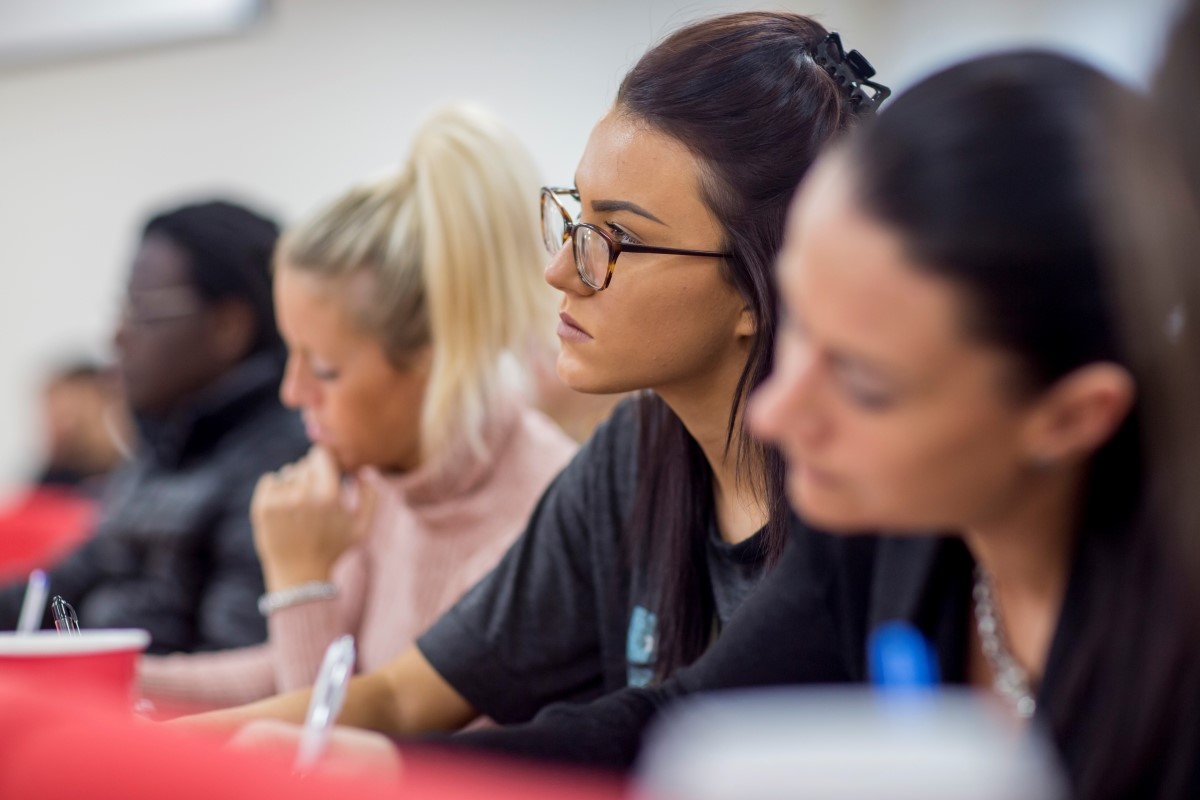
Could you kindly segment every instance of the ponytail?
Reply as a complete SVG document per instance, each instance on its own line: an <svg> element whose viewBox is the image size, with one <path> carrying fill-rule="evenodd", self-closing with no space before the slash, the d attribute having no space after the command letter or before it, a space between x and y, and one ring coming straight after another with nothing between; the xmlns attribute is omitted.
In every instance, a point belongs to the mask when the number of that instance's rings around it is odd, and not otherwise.
<svg viewBox="0 0 1200 800"><path fill-rule="evenodd" d="M531 157L511 132L485 110L469 105L454 105L432 115L418 131L408 161L398 173L354 187L285 237L278 256L289 266L339 281L364 271L375 279L369 296L353 310L361 327L379 339L391 361L401 369L414 349L430 344L434 353L421 419L422 461L447 462L461 456L485 457L485 432L508 390L501 368L507 354L521 364L532 340L550 335L554 296L541 278L543 260L536 211L538 179Z"/></svg>
<svg viewBox="0 0 1200 800"><path fill-rule="evenodd" d="M522 360L531 339L550 335L554 296L542 279L543 254L535 212L539 179L532 160L513 135L478 107L460 105L446 109L432 117L417 136L410 159L415 203L423 235L420 255L431 337L437 346L424 407L423 431L430 442L447 442L449 433L464 427L473 435L466 442L477 454L484 445L478 434L504 386L499 366L506 352Z"/></svg>

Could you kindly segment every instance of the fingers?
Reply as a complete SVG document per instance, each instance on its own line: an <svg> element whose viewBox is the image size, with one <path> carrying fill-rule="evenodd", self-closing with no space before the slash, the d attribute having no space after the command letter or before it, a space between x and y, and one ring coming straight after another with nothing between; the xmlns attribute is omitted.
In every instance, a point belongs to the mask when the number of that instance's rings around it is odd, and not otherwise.
<svg viewBox="0 0 1200 800"><path fill-rule="evenodd" d="M295 485L296 480L302 473L306 456L297 461L284 465L277 470L261 475L256 485L255 494L275 492L279 491L282 487Z"/></svg>
<svg viewBox="0 0 1200 800"><path fill-rule="evenodd" d="M261 475L256 484L251 501L251 518L259 517L263 510L273 505L280 489L281 481L279 474L275 472L269 472Z"/></svg>
<svg viewBox="0 0 1200 800"><path fill-rule="evenodd" d="M337 464L330 451L315 445L307 455L295 462L284 466L272 473L267 473L261 477L256 488L256 495L266 500L298 502L312 500L321 503L335 503L339 500L340 482L340 472Z"/></svg>
<svg viewBox="0 0 1200 800"><path fill-rule="evenodd" d="M339 496L341 484L341 475L337 464L331 453L325 448L318 446L313 446L305 460L305 464L307 487L314 497L325 502L336 500Z"/></svg>
<svg viewBox="0 0 1200 800"><path fill-rule="evenodd" d="M322 772L330 776L359 777L367 776L397 782L403 777L404 767L402 759L394 743L384 735L371 731L339 726L334 728L327 757L322 764Z"/></svg>
<svg viewBox="0 0 1200 800"><path fill-rule="evenodd" d="M229 745L236 749L269 747L282 748L294 748L301 739L303 728L297 725L276 720L264 719L252 721L241 727L229 740Z"/></svg>

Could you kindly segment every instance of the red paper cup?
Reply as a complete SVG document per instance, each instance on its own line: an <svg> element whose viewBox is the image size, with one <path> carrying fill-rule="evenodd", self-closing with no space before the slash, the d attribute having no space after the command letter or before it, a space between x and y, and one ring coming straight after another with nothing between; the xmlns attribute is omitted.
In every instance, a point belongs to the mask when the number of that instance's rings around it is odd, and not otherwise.
<svg viewBox="0 0 1200 800"><path fill-rule="evenodd" d="M86 692L128 707L134 698L135 675L138 658L149 644L150 634L142 629L86 629L73 636L62 635L54 631L42 631L26 634L0 632L0 680L13 680L38 684L38 690Z"/></svg>

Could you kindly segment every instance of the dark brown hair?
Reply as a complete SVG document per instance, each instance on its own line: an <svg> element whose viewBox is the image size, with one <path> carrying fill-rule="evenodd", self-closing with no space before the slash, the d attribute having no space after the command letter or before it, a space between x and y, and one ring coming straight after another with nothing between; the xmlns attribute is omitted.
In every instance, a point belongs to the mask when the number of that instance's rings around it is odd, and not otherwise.
<svg viewBox="0 0 1200 800"><path fill-rule="evenodd" d="M1087 797L1176 796L1192 767L1194 753L1167 763L1182 731L1194 731L1198 667L1194 610L1186 600L1186 579L1179 568L1178 542L1194 539L1194 515L1196 487L1172 487L1176 475L1196 476L1200 438L1193 420L1197 402L1194 351L1170 327L1173 308L1193 297L1195 249L1185 260L1150 244L1185 241L1163 226L1187 195L1172 190L1174 168L1154 155L1162 151L1143 124L1151 118L1149 105L1092 67L1059 55L1028 50L976 59L932 76L905 93L871 126L853 138L848 154L862 207L902 236L913 262L963 290L970 334L1015 356L1025 392L1039 393L1072 371L1093 362L1118 362L1133 374L1139 396L1117 432L1092 457L1077 514L1075 573L1084 575L1080 636L1063 657L1057 683L1039 712L1065 755L1074 794Z"/></svg>
<svg viewBox="0 0 1200 800"><path fill-rule="evenodd" d="M699 192L722 228L725 273L754 315L757 329L731 405L726 444L735 454L739 478L754 487L765 500L770 518L760 539L770 564L776 560L784 543L788 515L783 486L783 464L779 453L748 438L739 425L739 412L748 393L766 377L772 363L778 301L772 268L782 241L786 209L797 184L824 145L852 123L848 94L811 58L828 32L810 18L788 13L749 12L727 15L694 23L674 33L645 54L623 80L616 101L616 109L679 141L697 157L703 177ZM707 538L713 515L712 474L702 451L675 414L654 394L641 397L638 487L628 536L632 557L651 566L654 611L659 620L654 669L659 679L700 656L712 638L714 603L707 563Z"/></svg>
<svg viewBox="0 0 1200 800"><path fill-rule="evenodd" d="M1200 82L1200 0L1189 0L1181 4L1180 14L1169 37L1165 54L1153 81L1153 97L1162 116L1166 137L1173 141L1185 168L1187 180L1195 194L1200 196Z"/></svg>

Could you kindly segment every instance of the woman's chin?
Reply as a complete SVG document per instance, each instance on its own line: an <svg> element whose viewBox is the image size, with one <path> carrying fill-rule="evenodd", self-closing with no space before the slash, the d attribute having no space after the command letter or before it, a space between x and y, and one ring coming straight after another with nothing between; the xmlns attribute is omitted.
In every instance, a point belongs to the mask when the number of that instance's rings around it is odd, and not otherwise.
<svg viewBox="0 0 1200 800"><path fill-rule="evenodd" d="M335 444L326 442L321 445L328 452L335 464L340 474L344 475L353 473L363 466L361 459L355 457L352 453L348 453L342 448Z"/></svg>
<svg viewBox="0 0 1200 800"><path fill-rule="evenodd" d="M841 534L849 534L861 532L872 527L864 517L843 500L830 496L830 492L814 487L797 476L789 476L787 488L789 503L798 516L807 524L828 533Z"/></svg>
<svg viewBox="0 0 1200 800"><path fill-rule="evenodd" d="M560 358L558 370L559 378L564 386L575 392L590 395L608 395L624 393L640 387L627 385L614 379L610 376L599 375L593 370L586 369L576 363L571 363L564 365Z"/></svg>

